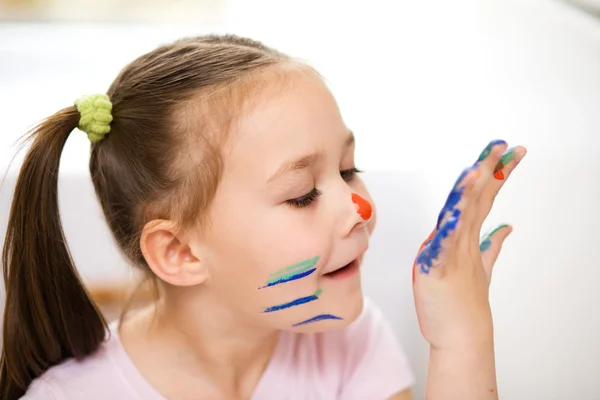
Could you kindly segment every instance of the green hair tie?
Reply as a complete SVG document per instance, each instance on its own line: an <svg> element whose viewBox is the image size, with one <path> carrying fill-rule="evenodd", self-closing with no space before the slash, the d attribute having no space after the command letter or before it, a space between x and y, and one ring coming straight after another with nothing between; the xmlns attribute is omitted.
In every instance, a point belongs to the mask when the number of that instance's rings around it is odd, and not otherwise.
<svg viewBox="0 0 600 400"><path fill-rule="evenodd" d="M78 128L87 134L89 140L93 143L100 142L111 129L110 124L113 119L111 114L112 108L112 104L108 96L103 94L95 94L93 95L85 95L75 101L75 104L80 114L80 118Z"/></svg>

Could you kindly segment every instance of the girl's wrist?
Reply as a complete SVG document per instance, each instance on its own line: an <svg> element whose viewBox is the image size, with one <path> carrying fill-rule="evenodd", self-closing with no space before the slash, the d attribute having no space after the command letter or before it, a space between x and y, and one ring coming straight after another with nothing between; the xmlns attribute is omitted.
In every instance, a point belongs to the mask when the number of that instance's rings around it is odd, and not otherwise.
<svg viewBox="0 0 600 400"><path fill-rule="evenodd" d="M485 349L494 348L494 340L493 325L490 317L490 323L480 324L476 326L471 326L467 329L463 326L457 327L457 329L451 332L447 332L443 339L435 343L430 343L430 351L449 353L464 353L476 352Z"/></svg>
<svg viewBox="0 0 600 400"><path fill-rule="evenodd" d="M426 399L430 400L459 398L463 400L477 400L488 399L493 400L498 399L495 366L495 359L493 338L479 341L470 345L462 344L452 348L437 349L432 347L430 351L429 368Z"/></svg>

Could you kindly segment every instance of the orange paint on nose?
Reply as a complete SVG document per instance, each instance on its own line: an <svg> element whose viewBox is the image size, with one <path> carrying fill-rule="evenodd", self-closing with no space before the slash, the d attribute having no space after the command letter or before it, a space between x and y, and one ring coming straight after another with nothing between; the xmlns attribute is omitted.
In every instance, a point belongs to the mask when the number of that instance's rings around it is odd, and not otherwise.
<svg viewBox="0 0 600 400"><path fill-rule="evenodd" d="M370 219L373 213L372 206L369 201L365 199L356 193L352 193L352 202L358 206L357 213L366 221Z"/></svg>

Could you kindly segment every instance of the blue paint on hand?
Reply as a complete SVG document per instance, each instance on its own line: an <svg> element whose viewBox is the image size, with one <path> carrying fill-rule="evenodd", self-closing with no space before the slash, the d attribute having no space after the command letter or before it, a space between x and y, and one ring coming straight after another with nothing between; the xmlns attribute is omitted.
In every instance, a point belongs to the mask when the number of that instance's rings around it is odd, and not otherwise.
<svg viewBox="0 0 600 400"><path fill-rule="evenodd" d="M460 201L462 197L464 190L464 186L459 187L463 180L469 173L477 168L477 166L473 166L468 168L463 171L459 177L454 185L452 190L448 196L447 200L439 214L436 226L436 229L439 229L444 217L450 212L453 212L456 207Z"/></svg>
<svg viewBox="0 0 600 400"><path fill-rule="evenodd" d="M323 320L342 320L342 318L329 314L321 314L307 320L295 324L291 327L296 327Z"/></svg>
<svg viewBox="0 0 600 400"><path fill-rule="evenodd" d="M448 237L456 228L460 218L461 213L461 209L454 209L451 216L437 232L430 242L425 247L417 258L417 263L423 273L428 274L432 266L433 261L437 259L442 249L442 241Z"/></svg>
<svg viewBox="0 0 600 400"><path fill-rule="evenodd" d="M486 159L489 155L494 147L503 144L507 142L503 140L493 140L488 144L472 167L465 169L458 178L443 207L438 216L436 227L436 232L431 241L425 245L417 257L416 264L420 266L421 272L427 274L429 273L433 263L439 256L442 250L442 241L448 237L456 228L460 219L461 211L457 207L464 193L465 186L461 184L467 175L478 167L478 163ZM486 250L492 245L488 237L480 245L480 251ZM444 219L447 215L450 215L444 223Z"/></svg>
<svg viewBox="0 0 600 400"><path fill-rule="evenodd" d="M466 175L474 169L478 167L474 165L474 166L464 169L455 182L453 187L456 188L457 188L462 181L466 176Z"/></svg>
<svg viewBox="0 0 600 400"><path fill-rule="evenodd" d="M490 248L492 244L491 240L487 239L486 239L480 243L480 251L485 251Z"/></svg>

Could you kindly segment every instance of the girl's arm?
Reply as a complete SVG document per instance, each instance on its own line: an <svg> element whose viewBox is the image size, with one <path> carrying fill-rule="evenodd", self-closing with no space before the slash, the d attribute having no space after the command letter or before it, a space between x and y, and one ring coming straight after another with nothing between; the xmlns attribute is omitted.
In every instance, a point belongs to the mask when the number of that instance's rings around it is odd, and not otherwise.
<svg viewBox="0 0 600 400"><path fill-rule="evenodd" d="M427 380L427 390L426 395L428 399L479 399L494 400L498 399L495 370L494 349L493 343L488 344L457 352L434 350L430 352L429 369Z"/></svg>

